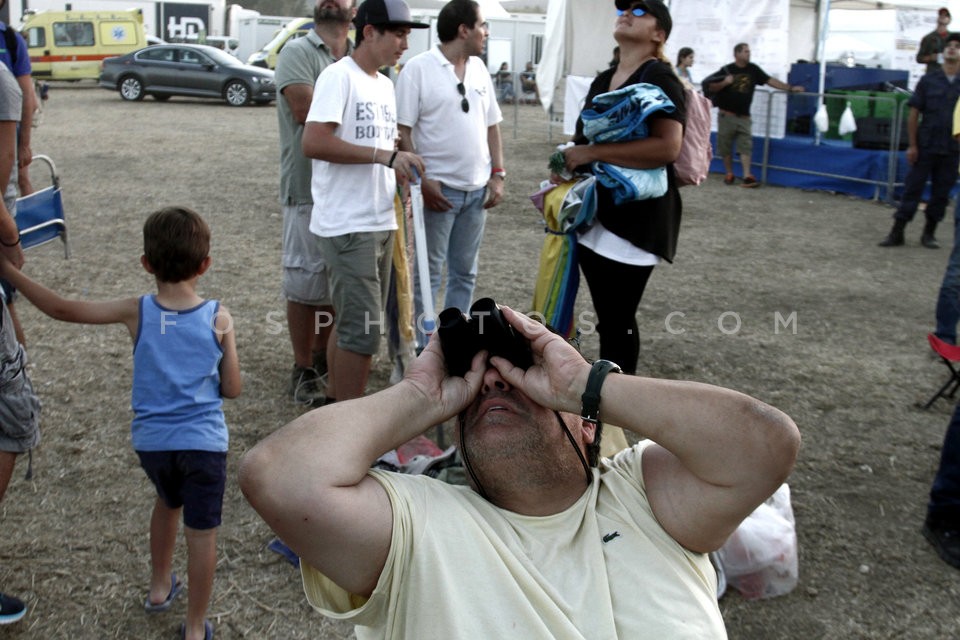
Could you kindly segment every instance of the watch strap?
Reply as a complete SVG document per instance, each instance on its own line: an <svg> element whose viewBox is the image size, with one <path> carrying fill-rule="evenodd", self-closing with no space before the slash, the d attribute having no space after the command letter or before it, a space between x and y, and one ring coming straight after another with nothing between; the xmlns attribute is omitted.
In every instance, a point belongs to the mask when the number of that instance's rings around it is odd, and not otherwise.
<svg viewBox="0 0 960 640"><path fill-rule="evenodd" d="M595 424L599 422L599 409L601 388L606 377L610 372L621 373L621 368L615 363L608 360L598 359L593 364L587 382L585 390L581 397L582 406L581 415L582 419Z"/></svg>

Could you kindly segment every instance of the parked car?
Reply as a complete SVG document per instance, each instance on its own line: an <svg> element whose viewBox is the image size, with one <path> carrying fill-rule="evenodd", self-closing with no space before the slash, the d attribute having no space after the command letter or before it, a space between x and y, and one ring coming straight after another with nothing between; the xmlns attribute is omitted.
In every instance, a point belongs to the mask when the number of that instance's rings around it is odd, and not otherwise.
<svg viewBox="0 0 960 640"><path fill-rule="evenodd" d="M264 105L277 98L273 71L244 64L224 51L207 45L166 44L150 46L122 56L105 59L102 64L99 85L106 89L118 91L124 100L138 101L148 94L161 101L174 95L219 98L234 106L243 106L253 102Z"/></svg>

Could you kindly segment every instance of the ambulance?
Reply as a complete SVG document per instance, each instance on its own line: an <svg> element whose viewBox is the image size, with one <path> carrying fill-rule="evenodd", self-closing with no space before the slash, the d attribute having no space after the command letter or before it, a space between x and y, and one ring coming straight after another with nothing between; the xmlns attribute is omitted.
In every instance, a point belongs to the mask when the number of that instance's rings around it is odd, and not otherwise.
<svg viewBox="0 0 960 640"><path fill-rule="evenodd" d="M140 9L105 12L89 11L43 11L25 14L20 30L26 40L34 78L56 80L98 80L100 71L100 63L104 58L122 55L140 49L147 45L142 13Z"/></svg>

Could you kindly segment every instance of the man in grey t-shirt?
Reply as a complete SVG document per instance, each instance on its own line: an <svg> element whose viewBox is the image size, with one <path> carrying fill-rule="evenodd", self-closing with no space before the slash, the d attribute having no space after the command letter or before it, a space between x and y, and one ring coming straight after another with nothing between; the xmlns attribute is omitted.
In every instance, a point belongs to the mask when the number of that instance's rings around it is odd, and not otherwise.
<svg viewBox="0 0 960 640"><path fill-rule="evenodd" d="M314 29L305 36L286 44L278 56L275 81L281 97L277 101L280 144L280 198L283 211L283 292L286 299L287 323L295 359L289 390L295 402L317 406L323 402L325 390L320 378L326 371L326 345L333 323L333 308L330 303L325 262L309 226L313 201L311 191L311 161L302 154L301 141L305 119L311 104L316 79L325 68L351 51L353 47L347 36L355 10L355 0L318 0L314 12Z"/></svg>

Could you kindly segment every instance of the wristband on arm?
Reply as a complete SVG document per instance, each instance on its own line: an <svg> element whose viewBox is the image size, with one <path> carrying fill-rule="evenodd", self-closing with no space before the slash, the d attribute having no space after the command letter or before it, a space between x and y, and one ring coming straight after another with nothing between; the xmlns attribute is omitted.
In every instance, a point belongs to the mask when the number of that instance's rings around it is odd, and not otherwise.
<svg viewBox="0 0 960 640"><path fill-rule="evenodd" d="M581 419L594 424L600 423L599 416L600 394L603 383L607 375L612 372L621 373L621 368L616 364L608 360L599 359L594 362L589 375L585 390L581 397L582 406Z"/></svg>

